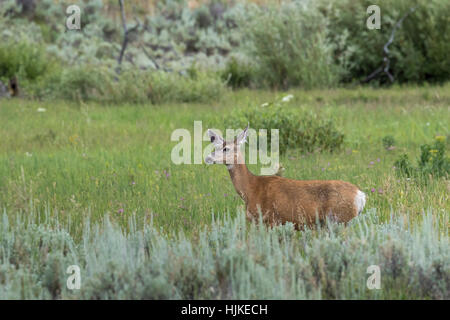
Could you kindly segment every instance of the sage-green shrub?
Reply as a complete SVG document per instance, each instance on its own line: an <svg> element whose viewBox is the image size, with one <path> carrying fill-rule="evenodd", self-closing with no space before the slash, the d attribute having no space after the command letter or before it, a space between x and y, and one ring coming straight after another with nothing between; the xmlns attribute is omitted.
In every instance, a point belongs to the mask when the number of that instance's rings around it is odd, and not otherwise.
<svg viewBox="0 0 450 320"><path fill-rule="evenodd" d="M271 142L271 134L269 133L271 129L279 129L279 151L281 155L289 149L297 149L304 153L310 153L320 151L325 151L332 152L338 150L342 147L344 140L344 134L339 131L332 119L327 119L320 115L311 111L307 111L286 106L284 102L276 100L259 106L254 106L246 108L241 108L232 113L230 117L225 120L225 124L227 128L243 128L249 123L251 128L257 131L264 129L268 130L268 146Z"/></svg>
<svg viewBox="0 0 450 320"><path fill-rule="evenodd" d="M395 214L389 223L380 223L375 209L368 209L346 226L329 222L326 227L295 232L292 224L267 229L262 223L247 224L242 211L233 219L226 215L222 220L215 220L193 239L174 233L167 234L158 230L148 220L144 230L136 230L134 218L130 216L127 230L122 230L106 216L102 224L91 224L87 217L83 223L85 227L81 241L74 241L66 230L49 211L44 213L39 222L35 213L26 217L19 213L10 221L5 212L0 220L0 299L320 299L449 299L450 285L450 250L448 233L439 231L448 223L448 219L439 220L430 212L424 213L420 222L411 223L409 215ZM73 265L80 266L81 286L79 290L67 289L67 268ZM381 290L369 290L366 284L369 276L367 269L372 265L380 267Z"/></svg>
<svg viewBox="0 0 450 320"><path fill-rule="evenodd" d="M0 79L6 79L8 80L14 77L18 77L19 80L28 81L33 81L47 73L52 67L52 59L46 53L45 48L41 45L37 45L25 39L17 41L9 40L0 42Z"/></svg>
<svg viewBox="0 0 450 320"><path fill-rule="evenodd" d="M311 2L306 5L294 2L289 4L283 2L279 7L271 6L264 8L256 7L249 11L245 21L241 23L241 31L245 40L245 47L247 55L255 62L257 78L261 85L267 85L271 87L285 89L292 86L307 88L334 86L338 81L340 76L340 68L333 59L332 48L327 39L328 30L326 20Z"/></svg>
<svg viewBox="0 0 450 320"><path fill-rule="evenodd" d="M43 99L64 99L78 101L93 101L102 103L115 104L121 103L156 104L167 102L207 102L220 100L226 89L224 83L216 73L199 71L188 74L170 73L159 71L125 69L118 73L108 65L91 65L87 64L68 68L50 74L38 84L30 88L31 95Z"/></svg>
<svg viewBox="0 0 450 320"><path fill-rule="evenodd" d="M225 67L221 72L221 77L228 85L234 89L240 88L249 87L255 84L257 76L255 74L255 67L248 62L247 63L239 60L235 57L232 57L227 63Z"/></svg>

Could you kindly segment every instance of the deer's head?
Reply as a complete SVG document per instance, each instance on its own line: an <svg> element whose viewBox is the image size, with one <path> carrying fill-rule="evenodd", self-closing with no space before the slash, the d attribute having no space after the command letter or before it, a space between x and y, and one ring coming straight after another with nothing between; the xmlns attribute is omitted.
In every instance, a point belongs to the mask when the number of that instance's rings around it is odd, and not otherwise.
<svg viewBox="0 0 450 320"><path fill-rule="evenodd" d="M245 142L247 138L248 130L249 126L248 126L231 141L226 141L219 135L210 129L208 129L208 134L210 138L211 143L213 143L216 149L209 155L205 159L205 164L226 164L231 167L233 164L240 163L244 160L239 158L242 157L240 150L240 146Z"/></svg>

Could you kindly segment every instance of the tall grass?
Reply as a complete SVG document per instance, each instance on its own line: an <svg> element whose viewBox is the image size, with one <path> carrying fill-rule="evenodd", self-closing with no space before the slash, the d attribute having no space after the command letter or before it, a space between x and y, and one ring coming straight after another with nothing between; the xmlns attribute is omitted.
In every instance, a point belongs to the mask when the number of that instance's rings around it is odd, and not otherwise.
<svg viewBox="0 0 450 320"><path fill-rule="evenodd" d="M239 91L225 94L221 103L205 104L166 104L162 106L120 105L114 107L92 104L69 104L65 102L38 103L20 100L5 100L0 103L0 208L6 207L8 213L13 215L18 211L28 212L32 207L41 212L49 206L62 222L71 219L70 233L76 238L81 237L83 217L91 212L92 221L97 222L107 213L113 221L126 225L130 214L136 213L138 225L142 226L144 217L153 214L155 226L170 230L183 229L186 234L193 234L210 221L211 212L222 214L229 212L233 217L237 207L243 204L235 191L225 166L175 165L170 160L171 151L177 142L170 141L171 132L177 128L186 128L192 132L194 120L203 120L203 131L210 127L223 128L236 109L244 109L282 98L280 94L264 91ZM346 136L340 151L332 153L324 152L303 153L291 148L280 159L285 171L283 176L296 179L339 179L354 183L368 194L368 207L376 207L383 221L388 221L391 210L415 215L426 208L432 208L436 214L442 215L450 209L448 202L448 181L444 178L432 179L425 184L415 180L397 176L393 165L400 155L406 153L413 159L418 159L421 145L430 141L437 135L447 135L449 131L448 87L402 88L386 90L360 89L354 90L292 91L294 98L282 108L289 112L301 114L311 111L334 120L336 128ZM382 140L388 134L395 138L395 150L385 150ZM258 175L261 165L249 165L251 171ZM37 112L38 108L45 108L46 112Z"/></svg>
<svg viewBox="0 0 450 320"><path fill-rule="evenodd" d="M193 239L180 234L164 235L150 221L142 231L137 229L132 215L125 230L105 217L101 223L91 223L88 217L83 220L84 229L81 241L74 241L65 226L58 223L57 219L48 219L52 215L47 211L44 219L36 220L37 216L18 214L12 220L4 211L0 224L0 298L5 299L189 299L439 299L448 299L450 290L450 250L448 233L444 231L448 222L448 215L441 220L430 211L424 212L421 223L399 213L393 214L389 223L381 223L375 209L368 209L347 227L330 223L325 228L296 232L291 224L268 229L262 223L246 225L244 212L239 212L236 218L225 216L219 220L214 220ZM69 290L66 285L68 275L65 270L72 264L81 267L81 289ZM377 265L380 269L381 288L369 290L366 285L369 265Z"/></svg>

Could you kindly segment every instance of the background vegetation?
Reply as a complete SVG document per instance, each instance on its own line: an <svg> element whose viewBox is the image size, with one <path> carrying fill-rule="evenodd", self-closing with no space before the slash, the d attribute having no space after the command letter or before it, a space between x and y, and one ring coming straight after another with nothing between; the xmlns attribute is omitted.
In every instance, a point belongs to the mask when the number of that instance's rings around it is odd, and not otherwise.
<svg viewBox="0 0 450 320"><path fill-rule="evenodd" d="M118 60L124 37L120 9L117 1L78 1L81 11L81 30L67 30L65 25L67 1L1 0L0 5L0 80L7 82L13 75L18 78L26 96L37 98L58 98L122 103L137 95L135 103L156 103L166 100L185 102L220 99L226 86L237 87L289 89L289 87L324 88L347 84L358 84L384 63L383 46L387 43L395 25L406 13L410 12L395 33L394 41L389 47L390 72L397 83L442 83L449 80L450 60L447 54L450 50L449 27L450 4L446 0L378 1L382 13L381 30L369 30L366 26L367 15L366 8L373 3L367 0L350 1L283 1L278 3L215 0L207 1L185 1L177 0L125 2L125 16L129 31L128 42L120 69ZM389 83L387 76L383 72L370 83L375 86ZM193 95L184 88L195 87ZM123 69L123 76L116 73Z"/></svg>
<svg viewBox="0 0 450 320"><path fill-rule="evenodd" d="M118 1L77 1L82 9L82 30L65 30L66 1L0 0L0 81L7 86L15 78L21 89L18 97L0 99L0 298L102 299L184 298L189 299L267 298L310 299L450 299L449 226L449 133L450 113L448 1L379 1L382 14L382 30L366 30L366 1L256 1L125 1L125 15L131 32L122 64L117 63L123 37ZM281 175L297 179L340 179L356 184L369 196L364 212L347 226L328 224L325 228L294 231L291 224L270 229L244 221L243 206L224 166L174 165L169 158L175 142L169 140L174 129L185 128L192 132L195 120L202 120L204 132L208 128L243 128L249 120L251 128L280 129ZM383 62L383 48L395 24L410 8L415 8L396 33L390 48L390 70L396 82L392 85L383 74L362 87L361 82ZM81 267L81 290L67 290L67 266L76 264ZM366 288L368 265L381 266L381 290L370 290ZM258 175L260 164L248 168Z"/></svg>
<svg viewBox="0 0 450 320"><path fill-rule="evenodd" d="M171 131L177 127L191 128L194 120L202 119L204 127L226 128L223 120L250 106L282 100L283 95L264 91L228 92L224 102L211 104L166 104L162 106L122 105L114 108L90 103L81 105L64 102L39 103L22 100L3 101L0 111L0 202L3 209L0 264L0 297L8 298L340 298L448 299L449 286L448 195L448 170L444 175L410 176L398 172L394 162L406 153L414 164L421 155L420 146L441 139L448 134L450 91L448 85L441 88L360 89L304 92L296 90L290 92L294 97L282 107L291 112L302 114L307 110L332 119L335 127L345 137L341 149L332 153L322 150L307 151L289 147L281 157L285 177L301 179L342 179L356 184L369 196L365 212L348 227L333 225L319 231L294 232L289 225L271 230L245 224L242 203L235 192L224 166L174 165L170 160L170 152L176 142L169 143ZM69 291L65 285L67 265L78 264L82 269L82 286L80 291ZM382 290L366 289L366 267L380 264ZM383 143L391 135L395 140L388 148ZM250 170L258 174L259 165L250 165Z"/></svg>

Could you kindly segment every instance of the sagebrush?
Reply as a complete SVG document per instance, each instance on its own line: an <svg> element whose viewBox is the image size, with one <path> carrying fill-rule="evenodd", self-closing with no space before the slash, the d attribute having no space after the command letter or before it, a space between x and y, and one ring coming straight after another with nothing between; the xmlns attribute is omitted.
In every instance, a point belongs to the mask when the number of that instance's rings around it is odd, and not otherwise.
<svg viewBox="0 0 450 320"><path fill-rule="evenodd" d="M136 230L134 218L130 216L127 230L121 229L106 216L101 224L91 224L87 218L81 242L74 241L64 227L47 212L45 218L36 224L36 215L25 217L19 214L12 222L4 212L0 224L0 251L0 298L5 299L321 299L448 299L450 290L450 255L448 234L441 232L440 225L446 225L448 220L439 221L429 212L424 212L422 221L412 227L407 216L397 215L387 224L379 224L375 208L354 219L347 227L329 222L327 227L296 232L292 224L267 229L262 222L246 225L244 212L239 212L235 220L226 216L219 220L212 219L211 225L199 233L195 240L187 238L182 234L166 236L148 222L143 230ZM366 285L367 267L375 264L381 269L381 290L369 290ZM81 270L81 290L68 290L66 284L68 275L65 270L71 265L78 265Z"/></svg>

